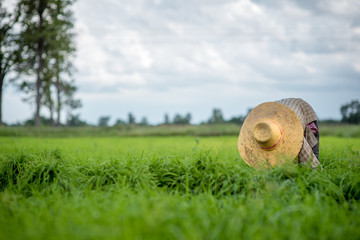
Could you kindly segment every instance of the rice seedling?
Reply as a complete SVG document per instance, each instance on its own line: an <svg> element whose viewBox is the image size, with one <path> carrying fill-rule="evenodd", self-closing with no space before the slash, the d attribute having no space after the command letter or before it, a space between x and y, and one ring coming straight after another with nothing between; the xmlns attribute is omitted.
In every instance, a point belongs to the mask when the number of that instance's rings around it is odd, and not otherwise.
<svg viewBox="0 0 360 240"><path fill-rule="evenodd" d="M256 170L249 167L240 159L236 147L236 137L196 138L192 137L84 138L20 138L0 137L0 239L145 239L301 239L360 239L360 152L357 148L360 144L360 139L325 137L321 139L321 160L324 170L313 170L296 165L279 167L268 170Z"/></svg>

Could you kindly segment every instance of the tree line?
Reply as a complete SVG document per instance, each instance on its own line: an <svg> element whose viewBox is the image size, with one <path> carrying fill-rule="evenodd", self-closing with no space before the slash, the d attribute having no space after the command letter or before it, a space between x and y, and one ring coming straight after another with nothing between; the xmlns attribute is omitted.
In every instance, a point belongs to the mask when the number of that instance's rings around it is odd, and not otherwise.
<svg viewBox="0 0 360 240"><path fill-rule="evenodd" d="M245 116L233 117L226 121L222 113L221 109L215 107L212 111L211 115L208 120L202 122L201 124L220 124L229 123L242 124L245 119ZM187 113L183 115L178 113L174 114L172 118L166 112L164 115L164 120L158 125L190 125L191 123L192 117L191 113ZM140 121L136 121L136 117L130 112L128 115L127 120L117 119L113 125L114 126L135 125L146 126L150 125L146 117L142 117ZM98 120L97 126L103 127L106 126L110 126L109 121L110 123L111 116L101 116ZM251 110L249 108L248 112Z"/></svg>
<svg viewBox="0 0 360 240"><path fill-rule="evenodd" d="M3 122L2 119L2 96L5 80L9 83L15 85L25 96L24 101L35 105L33 124L38 127L45 120L40 115L42 107L49 111L49 124L53 126L57 125L61 125L61 115L64 110L67 110L68 119L73 117L73 110L82 106L80 100L74 98L74 95L77 90L72 75L74 71L73 61L76 49L74 43L73 20L73 13L71 7L75 0L18 0L13 11L7 10L3 5L3 1L0 1L0 126Z"/></svg>
<svg viewBox="0 0 360 240"><path fill-rule="evenodd" d="M80 114L75 114L71 115L67 120L65 124L67 126L72 126L76 127L81 126L98 126L102 127L117 126L150 126L146 116L143 117L138 121L133 113L129 112L126 120L120 119L116 119L114 123L110 125L111 116L100 116L98 120L97 124L90 124L85 121L80 119ZM354 100L349 103L342 105L340 111L342 115L342 120L335 120L331 119L325 120L321 120L322 123L333 124L343 123L348 124L360 124L360 103L358 100ZM222 110L218 108L214 108L211 113L209 118L206 120L201 122L200 124L224 124L228 123L237 124L241 125L244 121L247 115L252 109L252 108L247 109L247 114L244 115L234 116L226 120L223 115ZM187 113L183 115L178 113L171 117L166 113L162 122L156 125L189 125L193 123L191 123L192 117L191 113ZM51 122L49 118L41 117L41 124L45 126L50 126ZM30 126L34 125L34 119L30 119L21 124L14 124L17 125L23 125Z"/></svg>
<svg viewBox="0 0 360 240"><path fill-rule="evenodd" d="M331 119L327 120L322 120L321 122L330 124L333 123L358 124L360 124L360 102L357 100L352 100L351 102L340 106L340 111L342 117L340 121ZM201 124L221 124L230 123L237 124L241 125L244 121L247 115L252 109L252 108L247 109L247 114L232 117L226 120L223 115L221 108L214 108L208 120L201 122ZM187 125L191 124L192 117L191 113L186 113L185 115L175 114L171 121L168 114L164 114L164 119L161 125ZM143 117L140 122L136 122L135 116L131 112L128 115L128 120L126 121L119 119L118 118L113 126L126 125L149 125L146 117ZM98 122L98 126L109 126L110 116L101 116Z"/></svg>

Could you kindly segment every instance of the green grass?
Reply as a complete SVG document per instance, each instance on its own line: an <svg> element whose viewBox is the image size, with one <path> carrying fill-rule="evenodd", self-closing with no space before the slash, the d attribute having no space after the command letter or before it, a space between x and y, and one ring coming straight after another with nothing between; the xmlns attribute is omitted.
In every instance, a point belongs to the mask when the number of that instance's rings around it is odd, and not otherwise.
<svg viewBox="0 0 360 240"><path fill-rule="evenodd" d="M220 124L206 125L171 125L149 126L127 126L105 127L36 127L0 127L0 136L17 137L97 137L105 137L144 136L238 136L241 128L241 125L231 124ZM320 128L321 136L332 136L348 138L349 137L360 137L360 125L355 125L333 124L324 125L320 123Z"/></svg>
<svg viewBox="0 0 360 240"><path fill-rule="evenodd" d="M45 127L47 126L39 127L0 127L0 136L10 136L45 137L92 137L131 136L213 136L238 135L241 127L240 125L232 124L219 124L215 125L171 125L149 126L129 125L109 127L97 127L93 126L81 127Z"/></svg>
<svg viewBox="0 0 360 240"><path fill-rule="evenodd" d="M237 152L237 137L132 137L62 138L0 137L0 239L276 239L360 239L360 139L351 138L321 137L320 151L323 170L313 170L296 165L285 166L268 170L256 170L249 167L242 161Z"/></svg>

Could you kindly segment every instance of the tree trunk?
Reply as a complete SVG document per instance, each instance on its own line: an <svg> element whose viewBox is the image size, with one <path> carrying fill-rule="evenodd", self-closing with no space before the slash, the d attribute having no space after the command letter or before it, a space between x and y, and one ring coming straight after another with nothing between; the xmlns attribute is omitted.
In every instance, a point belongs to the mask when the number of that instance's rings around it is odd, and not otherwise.
<svg viewBox="0 0 360 240"><path fill-rule="evenodd" d="M39 65L37 71L36 90L36 104L35 119L35 126L40 126L41 122L40 115L41 95L40 86L41 88L41 77L42 61L41 59L42 51L39 47L38 52L39 55L38 58ZM39 45L40 43L42 41L39 41Z"/></svg>
<svg viewBox="0 0 360 240"><path fill-rule="evenodd" d="M61 98L60 94L61 96L60 82L60 78L59 69L57 68L56 78L56 82L55 84L56 88L57 100L57 109L56 107L57 115L57 123L56 121L57 126L59 126L61 125L60 121L61 111Z"/></svg>
<svg viewBox="0 0 360 240"><path fill-rule="evenodd" d="M50 124L51 126L55 126L54 118L53 115L54 115L53 106L51 105L49 106L50 116Z"/></svg>
<svg viewBox="0 0 360 240"><path fill-rule="evenodd" d="M41 88L42 78L41 74L43 70L43 60L44 42L44 38L42 35L38 40L38 47L37 45L38 54L37 58L38 64L37 72L36 87L36 101L35 122L35 126L40 126L41 122L40 116L41 98ZM46 7L46 0L41 0L38 8L39 24L40 32L44 31L43 30L43 14Z"/></svg>
<svg viewBox="0 0 360 240"><path fill-rule="evenodd" d="M3 124L2 117L2 100L3 86L5 75L3 72L1 75L0 73L0 126L4 125Z"/></svg>

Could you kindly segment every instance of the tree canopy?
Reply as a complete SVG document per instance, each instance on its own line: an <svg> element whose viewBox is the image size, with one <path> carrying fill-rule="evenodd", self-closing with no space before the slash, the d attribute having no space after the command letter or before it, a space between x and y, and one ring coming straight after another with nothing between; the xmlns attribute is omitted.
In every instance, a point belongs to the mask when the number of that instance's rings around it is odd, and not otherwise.
<svg viewBox="0 0 360 240"><path fill-rule="evenodd" d="M341 106L340 111L342 116L342 120L341 121L345 123L355 124L359 124L360 122L360 103L358 100L354 100L349 103L345 104Z"/></svg>
<svg viewBox="0 0 360 240"><path fill-rule="evenodd" d="M70 0L20 0L17 5L16 15L22 27L19 36L18 45L21 50L17 64L16 70L21 76L20 89L29 94L26 101L35 102L36 107L34 119L37 126L41 124L40 111L42 106L46 106L49 110L51 123L54 124L53 114L56 108L57 116L57 125L60 121L60 113L64 104L68 104L71 109L74 106L78 107L82 104L69 104L74 102L73 95L76 90L74 83L71 78L71 74L73 70L72 63L72 59L75 49L73 41L74 35L72 31L73 25L72 11L70 7L74 1ZM56 91L56 98L53 96Z"/></svg>
<svg viewBox="0 0 360 240"><path fill-rule="evenodd" d="M1 5L4 3L0 0L0 125L2 125L2 98L3 88L5 84L5 78L12 69L15 63L16 59L16 55L18 51L18 46L17 48L16 41L17 35L15 34L14 27L17 21L16 17L5 8Z"/></svg>

